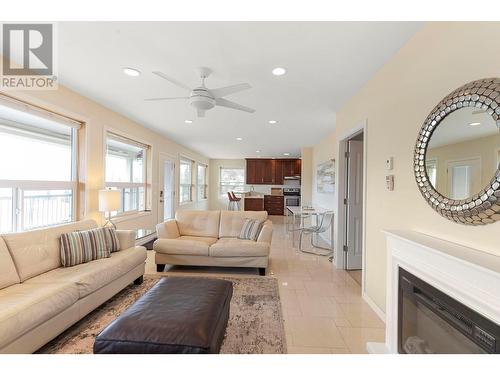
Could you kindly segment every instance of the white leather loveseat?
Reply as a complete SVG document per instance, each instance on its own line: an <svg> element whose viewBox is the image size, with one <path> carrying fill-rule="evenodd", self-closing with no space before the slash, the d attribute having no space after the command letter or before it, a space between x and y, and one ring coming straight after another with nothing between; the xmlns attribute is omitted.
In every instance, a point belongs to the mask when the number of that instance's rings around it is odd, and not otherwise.
<svg viewBox="0 0 500 375"><path fill-rule="evenodd" d="M112 253L110 258L101 259L65 268L61 267L60 250L60 234L81 230L96 229L97 225L92 219L79 222L21 233L5 234L0 237L0 353L32 353L99 306L132 282L140 283L145 270L146 248L135 246L135 233L131 231L117 231L121 251Z"/></svg>
<svg viewBox="0 0 500 375"><path fill-rule="evenodd" d="M267 217L267 211L177 211L174 219L158 224L156 228L158 237L154 244L155 258L158 272L163 271L166 264L176 265L247 267L258 267L261 275L265 274L268 263L273 228L272 223ZM257 241L237 239L247 218L254 219L265 222Z"/></svg>

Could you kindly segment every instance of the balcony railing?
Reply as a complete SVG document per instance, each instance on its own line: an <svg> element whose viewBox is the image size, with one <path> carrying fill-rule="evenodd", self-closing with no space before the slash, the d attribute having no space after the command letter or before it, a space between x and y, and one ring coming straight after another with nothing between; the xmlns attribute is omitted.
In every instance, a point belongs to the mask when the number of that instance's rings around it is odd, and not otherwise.
<svg viewBox="0 0 500 375"><path fill-rule="evenodd" d="M0 197L0 233L7 233L13 231L13 225L12 219L13 221L12 206L12 197Z"/></svg>
<svg viewBox="0 0 500 375"><path fill-rule="evenodd" d="M12 197L0 197L0 231L1 233L34 229L51 225L68 222L72 221L72 194L70 190L66 193L58 194L48 194L24 195L22 201L21 210L15 210L15 215L13 215L13 201ZM19 215L21 217L14 217Z"/></svg>

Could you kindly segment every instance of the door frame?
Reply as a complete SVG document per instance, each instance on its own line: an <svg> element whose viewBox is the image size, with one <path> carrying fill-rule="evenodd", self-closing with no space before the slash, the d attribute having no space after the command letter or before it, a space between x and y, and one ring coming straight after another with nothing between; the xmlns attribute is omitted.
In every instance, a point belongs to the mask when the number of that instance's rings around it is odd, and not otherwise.
<svg viewBox="0 0 500 375"><path fill-rule="evenodd" d="M478 161L479 163L480 178L481 182L480 185L482 185L482 177L483 179L482 170L482 157L480 156L470 156L472 157L467 157L463 158L446 160L446 166L445 164L447 174L446 185L447 189L446 190L447 196L451 196L450 176L449 172L450 164L463 162L473 160Z"/></svg>
<svg viewBox="0 0 500 375"><path fill-rule="evenodd" d="M157 218L157 223L161 223L164 222L164 214L163 209L160 208L160 201L159 203L160 196L160 192L164 187L164 181L159 178L163 174L162 170L164 166L162 160L165 159L170 159L173 163L174 167L173 186L174 195L173 200L173 209L175 214L178 206L177 197L177 185L176 180L177 182L176 171L177 167L176 167L178 159L174 155L164 152L159 152L158 163L158 188L157 203L158 207Z"/></svg>
<svg viewBox="0 0 500 375"><path fill-rule="evenodd" d="M343 250L343 246L346 238L345 233L346 228L345 223L347 217L344 202L344 197L346 192L347 174L345 153L348 148L348 140L363 132L363 189L362 238L362 282L361 289L364 295L365 288L366 252L366 230L367 182L367 146L368 124L366 119L361 121L354 127L344 133L337 142L337 147L338 153L337 158L338 162L337 167L338 184L337 201L337 218L335 255L334 259L336 268L345 269L345 254Z"/></svg>

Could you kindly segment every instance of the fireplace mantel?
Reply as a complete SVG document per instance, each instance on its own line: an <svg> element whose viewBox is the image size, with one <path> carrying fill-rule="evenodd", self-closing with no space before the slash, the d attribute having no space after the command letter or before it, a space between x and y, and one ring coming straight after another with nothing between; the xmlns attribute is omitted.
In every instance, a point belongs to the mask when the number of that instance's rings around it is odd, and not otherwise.
<svg viewBox="0 0 500 375"><path fill-rule="evenodd" d="M398 269L401 267L482 315L500 325L500 257L477 250L417 232L409 231L384 231L387 239L387 269L386 330L386 343L368 343L367 348L370 353L398 353Z"/></svg>

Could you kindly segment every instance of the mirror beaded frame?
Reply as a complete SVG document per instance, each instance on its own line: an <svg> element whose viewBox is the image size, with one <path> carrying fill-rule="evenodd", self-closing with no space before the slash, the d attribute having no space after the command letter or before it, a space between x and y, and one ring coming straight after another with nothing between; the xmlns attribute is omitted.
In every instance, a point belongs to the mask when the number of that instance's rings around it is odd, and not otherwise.
<svg viewBox="0 0 500 375"><path fill-rule="evenodd" d="M433 133L447 115L463 107L472 107L485 110L495 120L496 124L500 129L500 78L488 78L474 81L466 84L455 90L438 103L425 120L420 130L416 143L414 154L414 172L418 188L429 205L442 216L455 222L467 225L484 225L500 220L500 169L498 169L489 183L478 193L466 199L460 200L451 199L440 194L431 184L428 177L425 164L425 158L428 144Z"/></svg>

